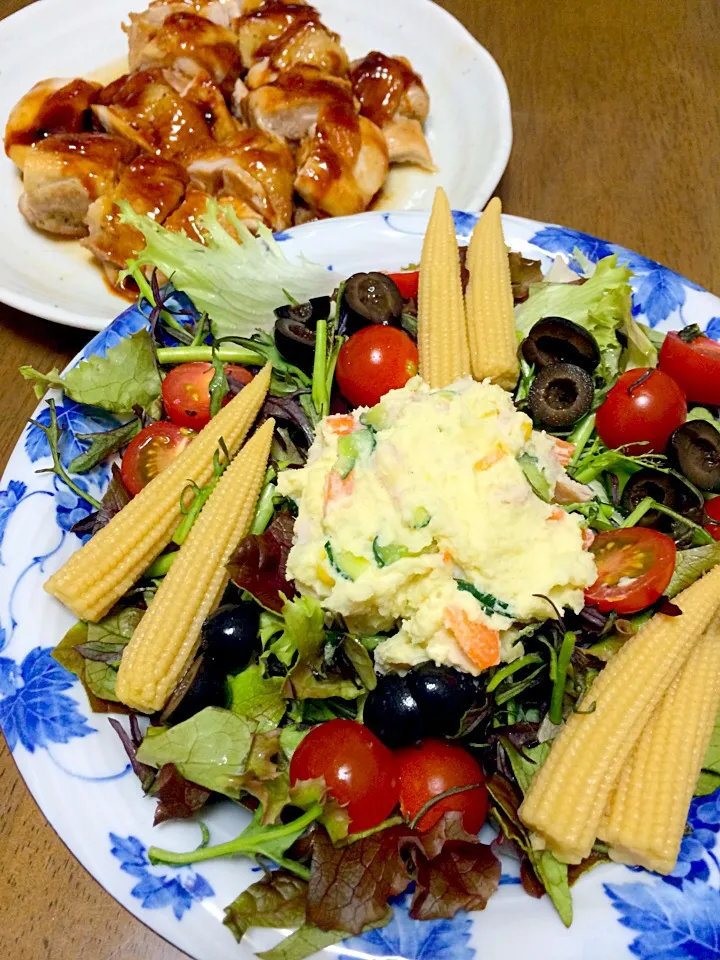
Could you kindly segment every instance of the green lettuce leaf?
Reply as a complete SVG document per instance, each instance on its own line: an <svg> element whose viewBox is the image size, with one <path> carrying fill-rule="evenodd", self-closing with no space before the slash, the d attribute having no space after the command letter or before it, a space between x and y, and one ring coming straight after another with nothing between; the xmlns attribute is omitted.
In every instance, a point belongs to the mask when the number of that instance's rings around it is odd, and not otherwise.
<svg viewBox="0 0 720 960"><path fill-rule="evenodd" d="M279 870L267 874L249 887L226 908L224 923L232 932L239 943L249 927L268 927L272 928L301 927L305 921L307 890L307 882L285 871Z"/></svg>
<svg viewBox="0 0 720 960"><path fill-rule="evenodd" d="M298 597L294 600L285 603L282 610L287 638L291 640L301 659L306 660L313 660L320 652L325 642L324 613L319 603L310 597Z"/></svg>
<svg viewBox="0 0 720 960"><path fill-rule="evenodd" d="M509 741L503 739L503 745L510 761L513 773L523 794L526 794L535 775L549 754L551 743L547 742L539 744L534 747L524 747L522 755Z"/></svg>
<svg viewBox="0 0 720 960"><path fill-rule="evenodd" d="M186 779L212 790L237 799L241 791L239 780L245 772L255 729L246 719L222 708L208 707L189 719L168 729L151 728L137 751L137 761L158 768L172 762Z"/></svg>
<svg viewBox="0 0 720 960"><path fill-rule="evenodd" d="M53 650L51 656L56 662L80 679L84 679L84 670L85 660L75 648L87 641L88 633L88 626L83 620L72 626Z"/></svg>
<svg viewBox="0 0 720 960"><path fill-rule="evenodd" d="M551 852L547 850L540 852L530 850L530 857L536 872L565 926L570 928L573 918L573 911L572 896L569 885L567 864L560 863Z"/></svg>
<svg viewBox="0 0 720 960"><path fill-rule="evenodd" d="M687 412L687 420L704 420L713 424L716 428L720 429L720 422L707 407L700 406L696 406Z"/></svg>
<svg viewBox="0 0 720 960"><path fill-rule="evenodd" d="M559 862L549 850L541 851L534 850L531 844L527 844L526 851L536 873L553 903L564 924L569 927L572 922L573 915L572 896L570 890L567 865ZM524 796L526 794L537 771L550 753L551 742L545 742L531 748L524 747L522 754L511 745L507 740L503 740L503 745L510 761L513 773Z"/></svg>
<svg viewBox="0 0 720 960"><path fill-rule="evenodd" d="M257 957L261 960L305 960L327 947L340 942L348 937L347 932L321 930L310 924L304 924L288 937L269 950L258 953Z"/></svg>
<svg viewBox="0 0 720 960"><path fill-rule="evenodd" d="M79 677L88 691L101 700L113 703L120 702L115 690L118 669L123 650L131 638L145 611L135 608L126 608L107 616L97 623L78 623L71 629L52 654L56 660ZM94 659L95 655L104 659Z"/></svg>
<svg viewBox="0 0 720 960"><path fill-rule="evenodd" d="M138 608L128 607L105 617L97 623L88 623L87 643L127 643L131 638L145 612Z"/></svg>
<svg viewBox="0 0 720 960"><path fill-rule="evenodd" d="M68 371L64 378L60 377L56 369L46 375L39 373L29 366L20 367L20 372L24 378L34 382L36 394L41 398L48 386L62 389L65 394L77 402L98 407L116 413L130 413L138 406L148 411L161 395L161 382L155 359L151 336L146 328L122 339L116 346L107 349L105 357L93 355Z"/></svg>
<svg viewBox="0 0 720 960"><path fill-rule="evenodd" d="M229 678L228 683L230 698L229 709L235 714L256 724L258 733L276 729L285 714L287 703L282 694L284 683L284 677L264 678L261 665L252 665L238 675Z"/></svg>
<svg viewBox="0 0 720 960"><path fill-rule="evenodd" d="M118 672L118 666L107 662L91 660L85 660L85 682L92 692L101 699L111 702L120 702L115 691Z"/></svg>
<svg viewBox="0 0 720 960"><path fill-rule="evenodd" d="M143 234L147 245L128 267L132 270L146 266L155 267L171 279L174 286L188 295L197 309L210 317L215 338L233 336L250 337L257 331L272 332L274 325L274 309L288 302L287 291L297 302L304 302L312 296L331 293L336 283L336 277L332 272L301 257L289 261L268 229L261 226L256 239L228 208L222 212L237 232L241 242L236 241L219 223L217 203L209 203L207 213L199 220L208 242L202 245L188 238L185 234L170 232L149 217L136 214L127 202L120 201L121 220L133 226Z"/></svg>
<svg viewBox="0 0 720 960"><path fill-rule="evenodd" d="M672 578L665 592L666 596L672 599L720 562L720 542L677 552L675 568Z"/></svg>
<svg viewBox="0 0 720 960"><path fill-rule="evenodd" d="M280 734L279 743L285 760L289 763L293 754L297 748L309 731L309 729L302 729L294 724L283 727Z"/></svg>
<svg viewBox="0 0 720 960"><path fill-rule="evenodd" d="M597 341L602 358L599 373L607 381L614 380L620 369L639 366L655 366L657 362L657 350L632 317L631 306L630 269L617 263L617 255L600 259L586 282L580 285L544 282L530 286L528 299L517 307L515 312L517 329L524 338L539 319L550 316L561 316L577 323L586 329ZM627 346L621 360L622 349L617 336L620 331L627 340Z"/></svg>
<svg viewBox="0 0 720 960"><path fill-rule="evenodd" d="M335 697L345 700L353 700L367 693L363 685L352 680L333 675L323 679L316 676L310 664L301 660L291 671L286 680L284 691L286 697L300 700L309 699L323 699Z"/></svg>

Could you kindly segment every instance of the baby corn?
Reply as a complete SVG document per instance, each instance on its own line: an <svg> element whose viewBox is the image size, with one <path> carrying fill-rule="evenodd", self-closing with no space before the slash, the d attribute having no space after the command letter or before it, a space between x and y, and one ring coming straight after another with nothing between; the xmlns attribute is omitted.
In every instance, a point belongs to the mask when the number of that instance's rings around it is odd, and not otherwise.
<svg viewBox="0 0 720 960"><path fill-rule="evenodd" d="M441 388L470 373L470 360L466 329L458 247L452 213L447 196L442 189L438 187L424 242L420 267L418 305L418 329L419 373L432 388Z"/></svg>
<svg viewBox="0 0 720 960"><path fill-rule="evenodd" d="M218 603L227 582L226 567L232 554L249 529L265 474L275 421L268 420L249 441L223 474L166 576L123 654L116 683L116 692L121 701L134 709L149 713L162 708L177 684L198 645L202 623Z"/></svg>
<svg viewBox="0 0 720 960"><path fill-rule="evenodd" d="M610 857L621 862L639 865L663 874L670 873L676 865L690 803L712 732L720 703L720 625L716 619L708 629L644 729L630 758L625 765L610 801L599 837L611 846Z"/></svg>
<svg viewBox="0 0 720 960"><path fill-rule="evenodd" d="M628 642L597 677L577 713L572 714L554 744L546 761L538 772L520 809L521 820L543 839L560 861L577 864L590 853L612 790L645 725L720 607L720 569L719 565L673 600L683 611L682 616L668 617L659 613Z"/></svg>
<svg viewBox="0 0 720 960"><path fill-rule="evenodd" d="M199 486L205 485L213 476L213 459L222 439L231 457L238 451L264 400L270 383L271 368L268 364L200 433L178 457L78 551L46 582L45 589L69 607L78 618L93 621L101 619L138 579L144 571L168 544L182 516L181 503L183 492L192 480Z"/></svg>
<svg viewBox="0 0 720 960"><path fill-rule="evenodd" d="M488 379L511 391L516 385L519 375L513 299L508 258L503 233L501 218L502 207L499 198L493 198L486 207L475 228L468 250L467 263L469 278L466 300L467 325L472 373L476 380Z"/></svg>

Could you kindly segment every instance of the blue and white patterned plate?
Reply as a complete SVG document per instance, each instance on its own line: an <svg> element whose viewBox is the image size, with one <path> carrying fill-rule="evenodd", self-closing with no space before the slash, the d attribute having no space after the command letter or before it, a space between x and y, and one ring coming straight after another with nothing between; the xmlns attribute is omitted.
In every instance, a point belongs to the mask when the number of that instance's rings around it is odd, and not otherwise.
<svg viewBox="0 0 720 960"><path fill-rule="evenodd" d="M81 543L69 529L89 508L51 474L35 472L51 464L45 434L29 423L11 458L0 487L0 723L20 771L50 823L81 862L116 899L156 931L199 960L246 960L278 939L275 931L253 931L239 947L222 923L223 907L258 876L247 860L213 861L197 869L150 866L146 852L150 844L189 850L199 839L197 826L183 822L152 828L154 801L145 799L106 717L91 715L79 684L50 658L50 651L74 621L69 613L42 590L42 583ZM575 923L566 931L547 899L531 900L520 889L515 863L504 863L502 887L484 913L425 923L410 920L402 899L389 926L326 951L339 958L379 957L412 960L452 957L456 960L503 960L525 956L570 960L620 960L633 956L655 960L720 959L720 794L694 801L690 818L694 832L684 840L678 868L667 879L618 866L600 866L574 887ZM568 229L505 216L506 239L512 248L549 262L558 252L570 259L575 248L594 261L614 252L634 270L634 314L653 327L672 330L692 322L720 338L720 300L671 270L623 248ZM397 269L419 259L427 218L423 213L375 214L307 225L283 235L287 255L302 253L344 275L360 269ZM81 449L77 435L101 428L112 420L67 400L59 400L58 415L65 434L62 457L67 464ZM140 327L145 319L132 307L92 341L83 354L100 353ZM232 838L245 824L245 814L230 803L214 806L207 818L215 843ZM107 468L100 468L82 481L98 496L109 478ZM467 239L477 218L473 214L457 213L457 236ZM42 402L34 417L47 423L48 407Z"/></svg>

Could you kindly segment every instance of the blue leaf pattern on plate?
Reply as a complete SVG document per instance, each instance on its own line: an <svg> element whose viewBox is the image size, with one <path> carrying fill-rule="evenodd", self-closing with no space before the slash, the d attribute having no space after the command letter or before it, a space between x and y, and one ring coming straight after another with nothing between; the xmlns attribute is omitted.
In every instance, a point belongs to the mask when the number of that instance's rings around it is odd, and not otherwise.
<svg viewBox="0 0 720 960"><path fill-rule="evenodd" d="M105 356L108 349L114 347L122 340L148 326L147 317L136 303L121 313L111 324L93 338L86 346L82 354L82 360L94 355Z"/></svg>
<svg viewBox="0 0 720 960"><path fill-rule="evenodd" d="M20 665L7 658L0 658L0 725L12 753L19 741L31 753L52 743L63 744L74 738L87 736L95 731L79 711L78 704L63 693L75 684L75 678L51 658L51 648L36 647L28 653Z"/></svg>
<svg viewBox="0 0 720 960"><path fill-rule="evenodd" d="M65 467L88 447L88 442L78 439L78 434L106 431L118 425L118 420L110 414L95 408L90 408L64 397L63 403L56 405L58 426L62 433L59 444L60 459ZM49 443L46 435L40 427L31 423L26 430L25 441L25 449L30 459L34 463L51 455ZM50 409L45 407L35 418L37 423L47 427L50 423Z"/></svg>
<svg viewBox="0 0 720 960"><path fill-rule="evenodd" d="M530 242L550 252L557 254L562 254L571 259L575 248L591 261L596 262L614 252L610 244L592 236L581 232L558 226L551 225L540 230L531 238Z"/></svg>
<svg viewBox="0 0 720 960"><path fill-rule="evenodd" d="M454 210L452 214L457 236L464 238L470 238L478 219L477 215L461 211Z"/></svg>
<svg viewBox="0 0 720 960"><path fill-rule="evenodd" d="M699 291L701 287L672 270L624 247L604 241L581 232L558 226L548 226L535 233L530 242L550 252L567 256L573 269L579 267L572 257L575 248L593 262L617 253L619 262L627 265L635 275L630 282L633 288L633 315L643 314L642 321L654 328L684 306L688 289Z"/></svg>
<svg viewBox="0 0 720 960"><path fill-rule="evenodd" d="M131 895L139 900L145 909L154 909L171 908L177 920L181 920L186 911L190 909L194 903L215 895L213 889L205 879L190 868L179 868L174 875L170 876L153 867L147 857L145 845L135 836L122 837L110 832L111 854L121 863L121 870L138 881L131 890Z"/></svg>
<svg viewBox="0 0 720 960"><path fill-rule="evenodd" d="M408 913L410 898L404 897L393 901L394 909L392 918L387 926L344 941L343 947L353 951L352 956L341 952L338 960L351 960L360 956L399 958L406 960L435 960L442 957L450 957L454 960L473 960L475 952L469 945L472 923L468 914L460 913L451 921L444 919L428 921L411 920Z"/></svg>
<svg viewBox="0 0 720 960"><path fill-rule="evenodd" d="M620 921L626 928L642 933L630 943L630 952L644 960L717 960L720 956L720 891L700 882L686 884L682 891L671 885L660 883L604 884L604 888L613 905L620 915Z"/></svg>
<svg viewBox="0 0 720 960"><path fill-rule="evenodd" d="M710 318L705 330L706 335L716 340L720 340L720 316Z"/></svg>
<svg viewBox="0 0 720 960"><path fill-rule="evenodd" d="M15 510L24 497L27 490L26 484L20 481L11 480L6 489L0 492L0 564L2 564L1 551L7 525ZM1 650L3 644L0 644Z"/></svg>

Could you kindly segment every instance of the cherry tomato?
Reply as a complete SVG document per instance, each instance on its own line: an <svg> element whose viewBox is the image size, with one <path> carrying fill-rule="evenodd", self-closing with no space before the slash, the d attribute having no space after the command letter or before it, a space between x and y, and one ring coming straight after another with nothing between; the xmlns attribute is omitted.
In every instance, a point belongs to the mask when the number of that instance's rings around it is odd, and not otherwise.
<svg viewBox="0 0 720 960"><path fill-rule="evenodd" d="M176 458L189 443L195 434L168 421L160 421L146 427L135 436L128 446L122 460L121 469L122 480L127 488L133 495L137 495L149 482Z"/></svg>
<svg viewBox="0 0 720 960"><path fill-rule="evenodd" d="M418 296L419 280L419 271L409 271L387 274L395 283L404 299L412 299L417 300Z"/></svg>
<svg viewBox="0 0 720 960"><path fill-rule="evenodd" d="M720 496L711 499L705 502L705 513L709 520L714 522L707 522L704 527L707 532L716 540L720 541Z"/></svg>
<svg viewBox="0 0 720 960"><path fill-rule="evenodd" d="M418 372L418 349L409 336L399 329L382 325L372 325L362 329L350 337L343 345L339 354L336 371L337 383L342 394L354 406L375 406L388 391L402 387Z"/></svg>
<svg viewBox="0 0 720 960"><path fill-rule="evenodd" d="M422 817L417 826L422 831L429 830L447 811L460 811L463 815L463 827L470 833L477 833L485 822L488 808L488 794L483 773L478 763L464 748L439 739L428 738L415 745L395 751L400 791L400 803L403 814L411 821L429 800L454 787L481 784L477 788L455 794L437 802Z"/></svg>
<svg viewBox="0 0 720 960"><path fill-rule="evenodd" d="M302 741L293 754L289 769L291 784L301 780L324 778L329 794L340 804L345 806L349 815L351 833L374 828L387 818L398 803L398 790L393 755L369 729L351 720L338 719L323 723L313 728Z"/></svg>
<svg viewBox="0 0 720 960"><path fill-rule="evenodd" d="M703 404L720 405L720 344L705 336L700 336L690 342L685 342L677 332L671 332L666 335L659 356L659 365L662 370L675 380L685 393L689 401Z"/></svg>
<svg viewBox="0 0 720 960"><path fill-rule="evenodd" d="M623 447L629 454L661 453L665 451L670 434L685 421L687 413L686 401L682 390L671 377L661 371L639 368L624 372L610 391L597 412L596 429L602 441L610 448Z"/></svg>
<svg viewBox="0 0 720 960"><path fill-rule="evenodd" d="M167 414L171 421L181 427L197 430L201 429L210 421L210 384L215 370L209 362L191 362L173 367L163 380L162 389L163 402ZM244 386L254 377L246 368L236 365L226 365L225 374ZM232 398L228 395L224 401L225 404Z"/></svg>
<svg viewBox="0 0 720 960"><path fill-rule="evenodd" d="M598 577L594 584L585 590L585 601L603 612L615 611L619 614L632 614L644 609L659 599L671 580L675 568L676 548L674 541L668 536L650 528L632 527L599 533L590 548L598 568Z"/></svg>
<svg viewBox="0 0 720 960"><path fill-rule="evenodd" d="M228 379L231 379L244 386L248 384L252 381L254 375L245 367L233 364L229 364L225 366L225 372Z"/></svg>
<svg viewBox="0 0 720 960"><path fill-rule="evenodd" d="M210 396L209 387L214 371L211 363L201 362L190 362L173 367L165 377L162 386L163 403L168 417L178 426L198 430L202 429L210 420Z"/></svg>

